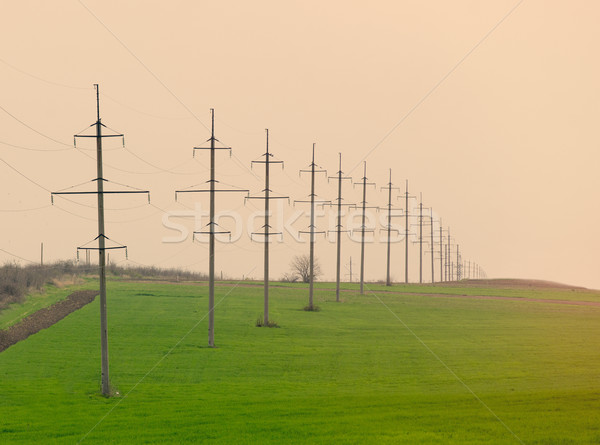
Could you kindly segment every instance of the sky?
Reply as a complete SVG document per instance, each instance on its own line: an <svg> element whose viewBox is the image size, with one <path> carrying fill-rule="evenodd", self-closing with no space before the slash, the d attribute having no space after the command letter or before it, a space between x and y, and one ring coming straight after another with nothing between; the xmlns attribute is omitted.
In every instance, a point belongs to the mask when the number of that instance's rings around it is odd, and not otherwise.
<svg viewBox="0 0 600 445"><path fill-rule="evenodd" d="M174 195L176 190L205 188L209 175L209 152L198 150L210 136L210 108L215 109L215 136L233 152L217 152L216 175L222 188L239 187L258 197L265 186L262 165L250 165L264 153L268 127L270 152L285 164L272 166L271 188L276 195L291 198L272 201L274 228L284 232L271 245L271 277L277 279L290 270L291 257L308 252L307 237L296 232L308 230L308 205L293 201L309 199L310 177L298 171L309 167L314 142L317 164L329 173L317 175L316 192L320 200L335 200L337 182L326 177L336 175L340 152L344 174L359 182L366 162L368 207L386 207L390 168L396 206L408 180L412 208L420 201L433 212L436 234L440 218L467 261L479 264L491 278L534 278L600 289L598 266L600 212L596 195L600 185L597 124L600 113L600 65L597 61L600 5L593 1L395 1L253 1L4 1L1 17L0 181L0 261L39 261L42 242L46 261L76 258L76 249L97 237L95 198L89 195L50 198L50 192L81 184L72 190L92 190L96 171L94 140L81 138L73 148L73 134L89 134L96 119L95 84L99 84L101 117L108 130L125 134L125 148L118 138L104 140L105 177L113 189L124 189L121 184L150 191L151 204L141 195L106 196L106 236L128 247L128 259L120 250L111 252L112 262L182 268L204 272L208 270L208 246L201 234L193 243L192 232L205 227L209 200L206 193ZM216 270L228 278L262 278L263 248L259 238L247 234L261 230L261 200L246 200L241 192L218 195L216 206L223 229L232 231L231 242L225 235L217 245ZM385 279L385 210L370 209L368 221L373 230L365 249L365 278L370 281ZM327 281L335 278L335 237L320 233L315 250ZM341 256L347 281L352 258L354 281L358 277L360 258L359 235L344 232ZM412 218L409 248L409 280L419 281L418 219ZM391 277L404 281L404 237L393 233ZM317 230L334 230L335 210L318 206ZM360 203L362 188L346 180L343 187L344 203ZM361 214L348 208L343 227L358 229ZM424 244L423 280L431 280L429 244ZM396 217L392 227L404 231L404 219ZM439 273L439 253L434 252L436 277ZM431 236L426 224L422 237Z"/></svg>

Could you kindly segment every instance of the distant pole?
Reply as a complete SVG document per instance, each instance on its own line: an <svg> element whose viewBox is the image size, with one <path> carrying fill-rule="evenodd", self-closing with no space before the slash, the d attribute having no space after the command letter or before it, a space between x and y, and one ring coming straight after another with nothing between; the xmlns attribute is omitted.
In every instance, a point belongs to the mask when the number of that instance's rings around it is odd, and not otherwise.
<svg viewBox="0 0 600 445"><path fill-rule="evenodd" d="M269 197L270 193L269 178L269 168L270 160L268 140L268 129L266 129L266 151L265 174L265 206L264 204L265 217L264 234L265 232L264 253L264 323L267 327L269 323L269 246L269 217L270 201Z"/></svg>
<svg viewBox="0 0 600 445"><path fill-rule="evenodd" d="M336 302L340 302L340 290L341 268L341 233L343 232L342 227L342 206L347 204L342 204L342 180L351 180L351 177L343 177L342 166L342 156L339 152L339 169L336 176L329 178L337 178L338 182L337 211L337 215L336 228L335 232L337 237L336 244L337 251L336 274Z"/></svg>
<svg viewBox="0 0 600 445"><path fill-rule="evenodd" d="M309 311L314 309L313 301L314 285L314 250L316 229L315 222L315 199L316 195L315 190L315 173L323 173L327 176L326 170L316 169L315 158L315 143L313 143L312 150L312 160L310 166L310 170L300 170L300 174L303 172L309 172L311 175L311 189L309 202L311 211L310 216L310 223L308 232L310 236L309 263L309 304L307 308ZM329 201L318 201L322 204L327 203L332 203ZM305 201L297 200L294 202L307 202ZM299 233L307 233L302 231ZM325 232L317 232L321 233L325 234Z"/></svg>
<svg viewBox="0 0 600 445"><path fill-rule="evenodd" d="M365 240L365 236L366 214L365 208L366 204L366 160L364 163L363 189L362 210L361 236L361 257L360 280L360 294L364 294L364 262Z"/></svg>
<svg viewBox="0 0 600 445"><path fill-rule="evenodd" d="M405 283L408 284L408 248L409 226L409 211L408 204L409 200L408 183L408 178L406 181L405 204L405 262Z"/></svg>
<svg viewBox="0 0 600 445"><path fill-rule="evenodd" d="M456 250L456 255L457 275L457 281L460 281L461 279L461 261L459 245L457 243Z"/></svg>
<svg viewBox="0 0 600 445"><path fill-rule="evenodd" d="M433 212L431 208L430 209L430 219L431 225L430 230L431 240L431 246L430 250L431 258L431 269L432 283L436 282L435 281L434 270L434 227Z"/></svg>
<svg viewBox="0 0 600 445"><path fill-rule="evenodd" d="M350 282L352 282L352 257L350 257Z"/></svg>
<svg viewBox="0 0 600 445"><path fill-rule="evenodd" d="M392 205L391 201L392 193L392 188L391 167L389 173L388 196L388 207L387 230L387 255L386 286L391 286L390 268L391 250L391 213Z"/></svg>
<svg viewBox="0 0 600 445"><path fill-rule="evenodd" d="M448 246L446 243L444 246L444 281L448 281L449 280L448 269Z"/></svg>
<svg viewBox="0 0 600 445"><path fill-rule="evenodd" d="M311 211L310 218L310 247L309 258L310 262L309 279L309 307L312 308L313 306L314 277L314 258L315 224L314 208L315 202L315 164L314 160L315 144L313 143L312 153L311 174L311 186L310 207Z"/></svg>
<svg viewBox="0 0 600 445"><path fill-rule="evenodd" d="M341 222L342 178L341 153L339 153L339 163L338 180L337 217L336 232L337 230L337 240L336 247L337 251L336 266L336 302L340 302L340 285L341 263Z"/></svg>
<svg viewBox="0 0 600 445"><path fill-rule="evenodd" d="M208 347L215 347L214 338L214 301L215 279L214 275L215 271L215 232L214 228L215 220L215 148L214 121L214 110L211 108L211 127L210 150L210 178L209 231L209 274L208 329Z"/></svg>
<svg viewBox="0 0 600 445"><path fill-rule="evenodd" d="M44 264L44 245L42 241L41 246L41 248L40 253L41 251L40 261L40 265L43 266Z"/></svg>
<svg viewBox="0 0 600 445"><path fill-rule="evenodd" d="M443 235L442 220L440 217L440 228L439 233L440 239L439 243L440 247L440 282L444 282L443 258L444 260L443 249L444 245L443 244Z"/></svg>
<svg viewBox="0 0 600 445"><path fill-rule="evenodd" d="M365 242L366 222L366 188L370 185L375 186L375 183L367 183L366 170L366 160L364 163L364 175L362 179L363 192L362 201L362 212L361 235L361 257L360 280L360 294L364 294L364 272L365 250Z"/></svg>
<svg viewBox="0 0 600 445"><path fill-rule="evenodd" d="M447 251L446 255L447 269L447 281L453 281L452 265L451 258L451 238L450 229L448 226L447 233L448 233L447 238Z"/></svg>
<svg viewBox="0 0 600 445"><path fill-rule="evenodd" d="M422 231L422 224L423 216L422 212L423 208L422 197L422 193L420 194L419 213L419 267L419 283L422 283L422 246L423 242Z"/></svg>
<svg viewBox="0 0 600 445"><path fill-rule="evenodd" d="M392 171L390 168L389 173L389 182L387 187L382 187L381 190L388 190L387 219L387 257L386 280L386 286L391 286L391 234L392 228L391 224L392 212L393 209L392 204L392 190L399 188L393 187L392 178Z"/></svg>

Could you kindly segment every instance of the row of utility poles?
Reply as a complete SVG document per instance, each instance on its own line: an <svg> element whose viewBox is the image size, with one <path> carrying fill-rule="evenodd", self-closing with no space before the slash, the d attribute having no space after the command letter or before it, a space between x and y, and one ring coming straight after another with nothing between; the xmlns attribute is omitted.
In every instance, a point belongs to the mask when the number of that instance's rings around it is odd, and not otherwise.
<svg viewBox="0 0 600 445"><path fill-rule="evenodd" d="M265 188L257 195L251 195L249 190L238 188L222 188L216 178L215 163L216 152L220 150L232 151L231 147L217 145L220 141L215 137L214 110L211 109L211 134L208 147L193 147L193 154L198 150L208 150L210 154L210 179L205 182L209 185L203 188L191 188L175 191L175 200L182 193L208 193L210 201L209 222L204 230L194 232L194 239L197 234L209 235L208 346L215 347L215 327L214 322L215 300L215 235L231 233L217 226L215 219L216 193L246 193L245 200L264 200L264 224L261 231L251 234L264 238L264 305L263 326L271 326L269 315L269 241L271 236L282 236L282 232L274 232L270 224L270 201L278 199L288 199L290 197L274 194L270 186L270 166L277 163L283 167L283 161L274 159L269 149L269 129L266 130L266 152L250 165L263 164L265 169ZM51 193L51 197L67 195L97 195L98 235L90 242L77 248L77 253L84 251L89 265L89 251L98 251L99 260L100 316L101 346L101 393L108 397L111 393L109 374L106 275L107 251L114 249L124 249L127 253L127 246L112 241L106 234L104 216L104 196L111 194L146 194L150 203L149 191L126 186L126 189L110 189L111 182L103 176L102 142L104 138L122 138L124 146L124 135L119 133L104 134L100 113L99 87L96 83L96 121L89 127L95 127L95 134L75 134L75 146L78 138L94 138L96 142L96 177L90 182L95 183L95 190L74 190L77 186ZM316 236L327 232L315 230L315 205L334 206L338 209L334 232L337 236L336 289L336 301L340 302L341 260L341 234L346 231L342 226L342 207L360 208L362 213L361 227L360 292L364 294L365 264L365 233L374 231L366 227L366 210L377 207L367 206L367 190L369 186L375 187L375 183L368 182L366 161L363 166L363 177L353 185L362 187L362 201L358 204L344 203L342 182L352 179L343 173L341 152L339 156L339 170L335 176L327 176L327 171L318 167L315 161L315 144L313 144L311 162L308 169L302 169L299 173L311 173L311 187L308 200L298 200L294 203L310 203L310 221L308 230L299 232L309 235L309 303L305 310L314 310L314 273ZM393 190L399 190L392 183L392 173L390 168L388 185L382 189L388 191L387 220L387 267L386 284L391 286L391 245L392 217L405 216L405 282L408 283L408 254L410 218L418 217L419 235L419 282L423 282L423 225L430 225L430 247L432 282L434 282L434 222L432 210L425 216L421 197L418 215L410 215L409 200L416 198L408 193L408 180L406 190L399 198L405 198L405 209L396 209L392 205ZM485 276L483 270L476 264L469 261L463 264L458 245L455 244L456 264L450 258L452 252L452 240L448 227L445 232L439 219L439 239L440 281L452 280L456 271L456 279L469 278L479 278ZM335 202L317 199L315 180L318 173L323 173L328 180L338 180L338 194ZM352 263L350 263L350 279L352 282ZM40 261L43 265L43 243ZM394 214L396 210L404 211L401 215Z"/></svg>

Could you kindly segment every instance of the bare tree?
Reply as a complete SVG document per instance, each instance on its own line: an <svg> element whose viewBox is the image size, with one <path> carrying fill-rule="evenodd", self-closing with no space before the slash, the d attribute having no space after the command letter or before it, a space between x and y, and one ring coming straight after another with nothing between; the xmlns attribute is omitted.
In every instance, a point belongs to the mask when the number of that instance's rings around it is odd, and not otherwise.
<svg viewBox="0 0 600 445"><path fill-rule="evenodd" d="M293 274L297 275L304 283L309 283L310 279L310 259L309 255L306 254L302 255L296 255L292 260L290 264L291 269ZM320 265L317 259L315 257L313 268L313 279L317 279L322 273Z"/></svg>

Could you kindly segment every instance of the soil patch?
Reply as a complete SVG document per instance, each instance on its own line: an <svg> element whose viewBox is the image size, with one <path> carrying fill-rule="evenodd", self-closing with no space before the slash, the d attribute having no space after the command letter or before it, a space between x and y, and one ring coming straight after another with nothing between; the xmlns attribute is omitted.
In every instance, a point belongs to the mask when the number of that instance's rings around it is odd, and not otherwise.
<svg viewBox="0 0 600 445"><path fill-rule="evenodd" d="M99 293L97 290L81 290L73 293L64 300L58 302L53 305L39 310L25 318L18 323L4 330L0 330L0 352L38 332L51 326L64 318L71 313L92 302Z"/></svg>

